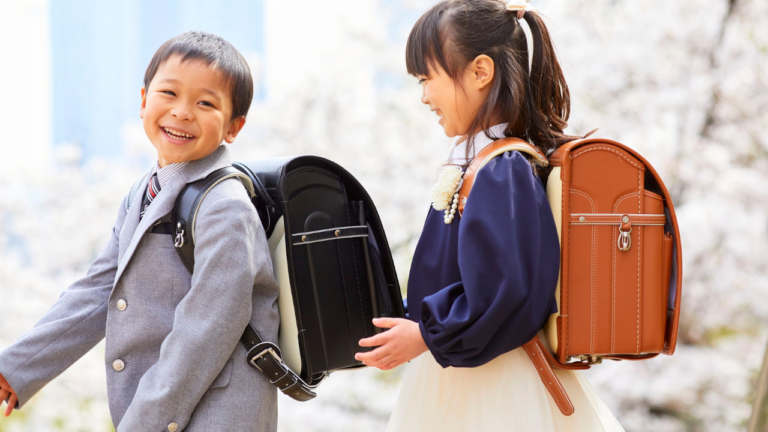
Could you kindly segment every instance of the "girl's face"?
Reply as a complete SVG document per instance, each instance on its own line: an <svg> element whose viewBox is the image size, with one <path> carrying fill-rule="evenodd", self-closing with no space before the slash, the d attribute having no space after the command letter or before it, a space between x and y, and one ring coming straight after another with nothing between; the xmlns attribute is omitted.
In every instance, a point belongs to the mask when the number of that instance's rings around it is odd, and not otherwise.
<svg viewBox="0 0 768 432"><path fill-rule="evenodd" d="M456 82L437 64L436 69L430 68L430 76L417 75L422 87L422 93L421 102L429 106L431 110L439 117L438 122L443 128L447 137L465 136L472 132L468 130L481 106L486 99L491 86L487 84L492 80L493 72L493 61L486 56L480 56L468 65L464 73L460 75L461 82Z"/></svg>

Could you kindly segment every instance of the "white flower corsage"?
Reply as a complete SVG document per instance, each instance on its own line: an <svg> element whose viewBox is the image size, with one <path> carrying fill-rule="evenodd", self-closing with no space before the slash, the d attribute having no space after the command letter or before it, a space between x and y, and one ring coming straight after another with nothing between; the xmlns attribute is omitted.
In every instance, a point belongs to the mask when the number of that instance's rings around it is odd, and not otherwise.
<svg viewBox="0 0 768 432"><path fill-rule="evenodd" d="M441 172L438 180L433 187L431 194L432 205L435 210L445 212L445 223L449 225L454 218L458 207L458 190L461 187L463 172L460 166L450 165L443 168Z"/></svg>

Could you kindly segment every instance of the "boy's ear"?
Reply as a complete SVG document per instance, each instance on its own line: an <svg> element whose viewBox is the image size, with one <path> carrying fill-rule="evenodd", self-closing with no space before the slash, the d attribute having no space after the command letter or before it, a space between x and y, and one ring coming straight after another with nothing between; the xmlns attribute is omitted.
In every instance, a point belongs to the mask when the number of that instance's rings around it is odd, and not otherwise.
<svg viewBox="0 0 768 432"><path fill-rule="evenodd" d="M482 89L492 82L495 74L495 65L493 61L489 56L483 54L476 57L471 63L470 68L474 78L474 82L478 90Z"/></svg>
<svg viewBox="0 0 768 432"><path fill-rule="evenodd" d="M141 97L142 99L140 111L140 118L143 119L143 115L146 107L146 90L143 86L141 89Z"/></svg>
<svg viewBox="0 0 768 432"><path fill-rule="evenodd" d="M240 116L232 121L229 126L229 128L225 137L225 141L228 143L234 142L236 137L242 129L247 119L243 116Z"/></svg>

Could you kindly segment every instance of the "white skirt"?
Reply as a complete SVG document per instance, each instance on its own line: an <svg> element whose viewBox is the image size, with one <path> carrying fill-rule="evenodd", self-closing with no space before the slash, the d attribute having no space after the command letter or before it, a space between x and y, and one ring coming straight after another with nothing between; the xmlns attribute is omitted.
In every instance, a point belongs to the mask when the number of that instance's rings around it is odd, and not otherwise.
<svg viewBox="0 0 768 432"><path fill-rule="evenodd" d="M577 371L555 370L575 408L575 412L570 416L563 415L542 383L532 363L521 347L500 356L485 365L475 368L442 368L428 351L412 361L408 366L397 402L388 425L387 432L494 432L498 431L553 432L623 432L623 428L594 392L589 382Z"/></svg>

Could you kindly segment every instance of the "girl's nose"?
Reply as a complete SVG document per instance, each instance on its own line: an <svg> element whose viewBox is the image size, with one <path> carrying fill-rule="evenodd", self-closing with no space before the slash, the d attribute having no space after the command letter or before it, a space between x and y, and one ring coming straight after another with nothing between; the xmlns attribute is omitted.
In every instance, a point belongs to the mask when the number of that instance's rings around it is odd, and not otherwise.
<svg viewBox="0 0 768 432"><path fill-rule="evenodd" d="M421 102L428 105L429 103L429 99L427 98L426 91L426 86L422 86L422 91Z"/></svg>

